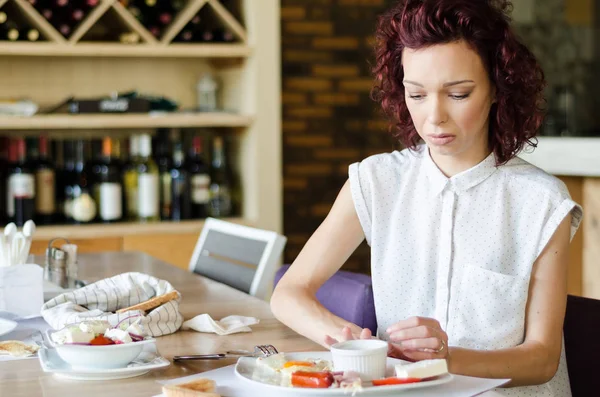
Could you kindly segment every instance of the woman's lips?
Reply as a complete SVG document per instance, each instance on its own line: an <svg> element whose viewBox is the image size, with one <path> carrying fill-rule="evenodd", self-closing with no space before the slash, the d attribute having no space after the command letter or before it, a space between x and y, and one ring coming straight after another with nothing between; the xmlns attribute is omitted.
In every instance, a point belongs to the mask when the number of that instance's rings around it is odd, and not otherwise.
<svg viewBox="0 0 600 397"><path fill-rule="evenodd" d="M430 134L429 139L433 144L438 145L445 145L451 143L456 137L456 136L448 134L441 134L439 135L431 135Z"/></svg>

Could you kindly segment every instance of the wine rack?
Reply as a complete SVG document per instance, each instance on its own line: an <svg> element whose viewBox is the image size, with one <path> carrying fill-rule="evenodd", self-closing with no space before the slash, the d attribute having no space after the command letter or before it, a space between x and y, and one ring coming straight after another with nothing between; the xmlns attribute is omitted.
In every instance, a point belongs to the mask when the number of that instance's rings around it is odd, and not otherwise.
<svg viewBox="0 0 600 397"><path fill-rule="evenodd" d="M61 56L170 57L243 58L251 54L245 27L220 0L182 0L180 8L158 16L161 22L161 29L155 29L153 21L144 21L131 4L131 0L99 0L93 6L77 11L77 23L68 26L52 20L52 10L43 10L35 0L0 0L0 7L7 6L18 9L20 16L40 32L40 40L33 42L0 40L0 54L7 55L50 56ZM202 31L207 25L217 32L203 35Z"/></svg>
<svg viewBox="0 0 600 397"><path fill-rule="evenodd" d="M51 139L66 139L71 137L108 136L126 137L132 134L155 133L157 128L207 128L233 137L232 157L243 195L240 217L231 221L282 232L281 102L280 89L281 57L279 0L188 0L157 33L151 29L151 23L132 12L130 3L119 0L101 0L65 35L42 15L39 3L55 0L0 0L0 11L11 12L18 22L39 30L39 41L16 41L0 40L0 83L5 100L26 98L39 105L39 112L31 116L0 115L0 135L14 137L35 136L43 132ZM140 250L171 262L177 262L173 255L193 248L203 221L132 223L109 225L41 226L34 242L42 252L49 238L59 235L74 238L82 249L99 250ZM173 99L180 105L178 112L106 114L70 114L46 113L70 97L95 98L130 91ZM219 82L220 107L214 112L197 111L198 95L197 84L207 72ZM216 41L182 40L182 33L196 24L196 18L212 20L210 29L226 28L230 36ZM108 25L116 31L109 41L102 41L101 33ZM139 39L125 42L119 40L122 33L136 34Z"/></svg>

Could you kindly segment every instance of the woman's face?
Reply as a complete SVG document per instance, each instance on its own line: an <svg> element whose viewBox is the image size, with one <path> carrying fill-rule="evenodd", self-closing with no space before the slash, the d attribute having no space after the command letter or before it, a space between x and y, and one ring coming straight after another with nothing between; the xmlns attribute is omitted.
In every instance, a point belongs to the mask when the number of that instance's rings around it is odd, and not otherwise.
<svg viewBox="0 0 600 397"><path fill-rule="evenodd" d="M475 165L489 154L488 143L488 128L490 108L494 100L494 94L488 74L478 54L463 41L437 45L417 50L405 48L403 56L405 99L414 124L419 135L426 142L435 161L445 162L455 160L462 162L471 162Z"/></svg>

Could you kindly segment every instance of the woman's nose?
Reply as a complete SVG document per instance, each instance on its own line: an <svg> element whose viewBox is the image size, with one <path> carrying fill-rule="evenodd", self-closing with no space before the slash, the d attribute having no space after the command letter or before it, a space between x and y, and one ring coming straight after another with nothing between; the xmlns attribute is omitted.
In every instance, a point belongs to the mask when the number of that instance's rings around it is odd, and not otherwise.
<svg viewBox="0 0 600 397"><path fill-rule="evenodd" d="M439 99L435 98L430 103L430 108L428 111L428 120L431 124L436 125L442 124L447 120L448 116L443 104Z"/></svg>

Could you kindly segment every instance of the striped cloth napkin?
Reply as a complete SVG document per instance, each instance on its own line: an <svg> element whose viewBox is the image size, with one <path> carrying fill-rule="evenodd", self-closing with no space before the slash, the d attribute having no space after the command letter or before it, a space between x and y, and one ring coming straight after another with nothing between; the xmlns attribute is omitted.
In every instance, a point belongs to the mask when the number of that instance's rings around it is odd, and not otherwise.
<svg viewBox="0 0 600 397"><path fill-rule="evenodd" d="M119 322L132 323L142 317L139 324L143 326L147 335L154 337L174 333L180 328L183 322L183 317L179 311L179 302L181 298L171 300L148 312L133 310L120 313L114 313L120 309L129 307L175 290L169 282L142 273L131 272L104 279L67 293L62 294L48 301L42 306L41 313L45 321L55 330L61 329L68 324L91 320L106 320L115 327Z"/></svg>

